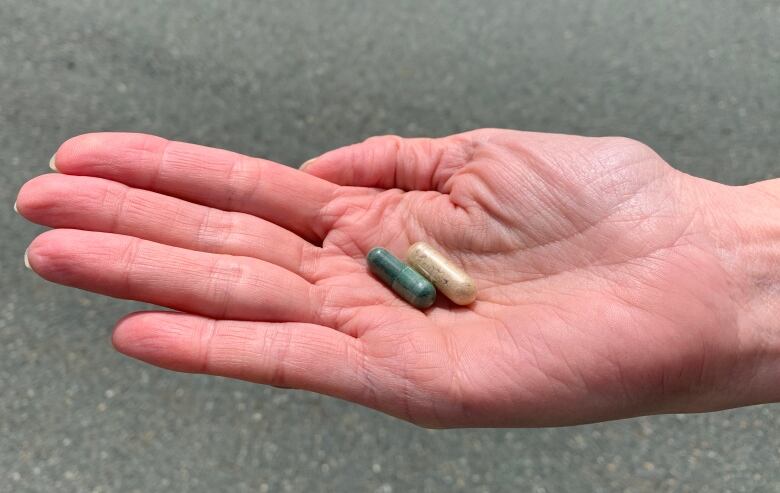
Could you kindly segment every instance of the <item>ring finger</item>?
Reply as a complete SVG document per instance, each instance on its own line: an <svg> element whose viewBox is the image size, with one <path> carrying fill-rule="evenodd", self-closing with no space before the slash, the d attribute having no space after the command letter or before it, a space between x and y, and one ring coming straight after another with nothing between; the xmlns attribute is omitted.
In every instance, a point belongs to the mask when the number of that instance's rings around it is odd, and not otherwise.
<svg viewBox="0 0 780 493"><path fill-rule="evenodd" d="M323 320L322 305L326 298L326 288L313 285L302 278L276 265L253 258L200 252L161 244L124 235L64 229L57 229L39 235L28 248L27 257L30 267L37 273L50 281L120 298L136 300L219 319L304 322L329 325L330 320Z"/></svg>

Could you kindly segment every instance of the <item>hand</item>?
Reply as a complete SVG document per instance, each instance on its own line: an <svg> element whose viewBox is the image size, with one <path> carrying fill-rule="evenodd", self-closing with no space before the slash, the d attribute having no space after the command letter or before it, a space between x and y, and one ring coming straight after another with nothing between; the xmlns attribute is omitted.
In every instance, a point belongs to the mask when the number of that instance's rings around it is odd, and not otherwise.
<svg viewBox="0 0 780 493"><path fill-rule="evenodd" d="M25 218L55 228L35 239L27 252L32 270L52 281L113 296L158 304L180 312L139 312L120 320L112 339L118 351L168 369L227 376L276 386L306 389L353 401L427 427L566 425L653 413L700 411L778 400L778 306L777 246L780 198L775 182L735 189L676 172L646 146L623 138L594 138L497 130L480 130L438 139L379 137L322 155L300 171L260 159L141 134L86 134L65 142L56 153L57 173L34 178L21 189L16 207ZM422 312L405 303L366 270L365 253L380 245L400 256L413 241L428 241L454 260L476 279L478 300L467 308L453 305L441 296L434 306Z"/></svg>

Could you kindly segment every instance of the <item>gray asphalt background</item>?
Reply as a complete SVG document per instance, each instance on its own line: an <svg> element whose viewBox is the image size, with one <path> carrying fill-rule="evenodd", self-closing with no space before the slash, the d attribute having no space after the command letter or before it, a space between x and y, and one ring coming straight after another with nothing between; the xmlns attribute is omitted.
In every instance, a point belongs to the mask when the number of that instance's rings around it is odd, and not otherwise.
<svg viewBox="0 0 780 493"><path fill-rule="evenodd" d="M620 134L646 141L675 166L697 175L738 185L780 174L780 4L775 1L405 1L107 1L0 1L0 304L0 492L139 491L203 492L242 491L357 491L690 492L780 491L780 406L763 406L710 414L661 416L561 429L428 431L330 398L215 378L169 373L122 357L111 349L108 338L115 319L140 306L48 284L22 267L23 250L41 229L22 221L10 208L21 183L42 172L59 143L72 135L95 130L141 131L230 149L295 165L325 150L376 134L435 135L488 126L597 135Z"/></svg>

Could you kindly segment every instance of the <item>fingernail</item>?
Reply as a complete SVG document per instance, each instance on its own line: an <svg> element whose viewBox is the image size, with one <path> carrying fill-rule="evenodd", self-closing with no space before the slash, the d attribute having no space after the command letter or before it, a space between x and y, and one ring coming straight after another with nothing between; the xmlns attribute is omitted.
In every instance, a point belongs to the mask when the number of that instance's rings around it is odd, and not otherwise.
<svg viewBox="0 0 780 493"><path fill-rule="evenodd" d="M316 158L312 158L304 162L299 168L299 170L303 171L304 169L316 160Z"/></svg>
<svg viewBox="0 0 780 493"><path fill-rule="evenodd" d="M26 268L32 270L31 267L28 257L28 250L26 250L24 254L24 264Z"/></svg>
<svg viewBox="0 0 780 493"><path fill-rule="evenodd" d="M19 212L17 206L17 202L15 201L13 205L13 210L18 214Z"/></svg>
<svg viewBox="0 0 780 493"><path fill-rule="evenodd" d="M56 153L50 158L49 163L49 167L54 171L59 172L59 171L56 166L55 160L56 156Z"/></svg>

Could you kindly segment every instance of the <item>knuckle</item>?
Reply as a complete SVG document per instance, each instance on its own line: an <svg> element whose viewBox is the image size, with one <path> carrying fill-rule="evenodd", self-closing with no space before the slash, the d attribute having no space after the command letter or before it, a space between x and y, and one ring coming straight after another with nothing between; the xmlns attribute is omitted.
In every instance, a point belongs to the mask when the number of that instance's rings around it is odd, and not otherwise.
<svg viewBox="0 0 780 493"><path fill-rule="evenodd" d="M206 281L205 294L207 298L215 301L216 306L221 307L220 316L225 318L229 311L230 301L236 291L240 290L242 286L246 284L250 274L246 266L239 261L226 257L221 257L215 260L208 272Z"/></svg>
<svg viewBox="0 0 780 493"><path fill-rule="evenodd" d="M316 281L318 272L320 271L320 265L322 257L322 249L319 248L305 242L296 252L298 259L298 269L301 276L305 279L312 281Z"/></svg>
<svg viewBox="0 0 780 493"><path fill-rule="evenodd" d="M142 246L142 241L138 238L130 238L127 242L118 249L115 262L118 267L117 270L124 279L125 284L129 287L133 283L134 271L135 270Z"/></svg>
<svg viewBox="0 0 780 493"><path fill-rule="evenodd" d="M118 232L123 221L126 220L125 210L128 204L138 199L132 195L129 187L121 187L117 188L111 187L106 187L103 192L99 202L99 209L102 210L112 211L112 217L110 223L107 228L109 232Z"/></svg>
<svg viewBox="0 0 780 493"><path fill-rule="evenodd" d="M329 287L318 285L310 285L308 297L313 301L312 305L314 307L314 319L316 322L331 326L338 330L340 329L343 323L343 317L344 307L340 304L335 290Z"/></svg>
<svg viewBox="0 0 780 493"><path fill-rule="evenodd" d="M198 244L208 251L222 251L229 247L237 229L238 220L236 215L232 213L213 208L208 208L199 223L197 228L196 237Z"/></svg>
<svg viewBox="0 0 780 493"><path fill-rule="evenodd" d="M287 368L291 363L289 358L291 349L293 345L293 332L289 330L276 330L274 331L267 331L260 335L261 341L261 353L269 362L267 380L268 384L282 388L290 388Z"/></svg>
<svg viewBox="0 0 780 493"><path fill-rule="evenodd" d="M607 153L614 154L618 153L629 156L642 156L655 155L655 153L649 146L642 142L628 137L616 136L614 137L604 137L600 139L602 142L602 146L600 146L600 150Z"/></svg>
<svg viewBox="0 0 780 493"><path fill-rule="evenodd" d="M226 181L227 203L229 209L235 209L251 200L263 182L267 180L273 180L273 177L262 176L270 170L258 164L257 160L243 156L237 156L230 164L227 169Z"/></svg>
<svg viewBox="0 0 780 493"><path fill-rule="evenodd" d="M217 331L217 321L208 319L204 319L197 333L196 337L198 350L197 351L196 361L198 362L199 372L204 373L211 373L213 365L214 353L215 335Z"/></svg>

